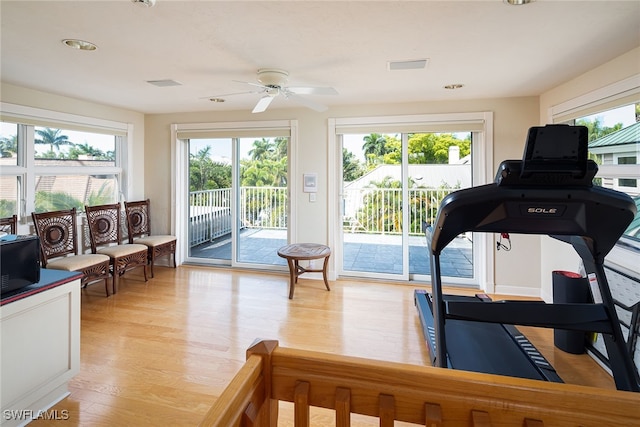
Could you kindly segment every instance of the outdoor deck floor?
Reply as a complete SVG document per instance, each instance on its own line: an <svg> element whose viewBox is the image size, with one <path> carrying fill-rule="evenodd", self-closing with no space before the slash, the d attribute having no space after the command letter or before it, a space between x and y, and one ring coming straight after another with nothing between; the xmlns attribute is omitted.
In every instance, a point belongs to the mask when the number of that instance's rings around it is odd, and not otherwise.
<svg viewBox="0 0 640 427"><path fill-rule="evenodd" d="M399 236L392 236L352 234L345 234L343 265L345 271L402 274L402 248ZM277 255L277 249L287 244L285 232L278 230L247 229L242 231L238 248L238 262L286 266L286 261ZM471 241L460 237L448 245L440 256L442 276L469 278L473 275ZM424 237L410 237L409 248L409 266L410 274L430 274L429 252ZM231 260L231 238L227 236L190 248L190 257Z"/></svg>

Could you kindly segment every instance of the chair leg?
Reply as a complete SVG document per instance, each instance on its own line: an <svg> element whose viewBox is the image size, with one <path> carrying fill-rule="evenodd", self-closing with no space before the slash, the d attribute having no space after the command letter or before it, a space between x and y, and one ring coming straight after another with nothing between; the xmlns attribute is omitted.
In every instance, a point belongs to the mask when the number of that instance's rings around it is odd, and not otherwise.
<svg viewBox="0 0 640 427"><path fill-rule="evenodd" d="M114 269L112 277L112 294L114 294L115 295L117 291L117 279L120 273L116 269L114 265Z"/></svg>

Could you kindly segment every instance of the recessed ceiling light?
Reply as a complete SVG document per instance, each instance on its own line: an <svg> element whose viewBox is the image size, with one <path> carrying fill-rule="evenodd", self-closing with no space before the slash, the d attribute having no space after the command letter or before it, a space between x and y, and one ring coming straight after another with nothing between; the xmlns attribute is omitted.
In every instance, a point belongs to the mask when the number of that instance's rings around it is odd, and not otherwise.
<svg viewBox="0 0 640 427"><path fill-rule="evenodd" d="M225 99L221 98L210 98L209 100L212 102L217 103L221 103L225 102Z"/></svg>
<svg viewBox="0 0 640 427"><path fill-rule="evenodd" d="M462 84L449 84L444 86L445 89L452 90L460 89L461 88L465 86Z"/></svg>
<svg viewBox="0 0 640 427"><path fill-rule="evenodd" d="M511 5L522 5L530 3L533 0L504 0L505 3Z"/></svg>
<svg viewBox="0 0 640 427"><path fill-rule="evenodd" d="M97 45L93 44L93 43L81 40L75 39L63 39L62 43L71 48L88 51L92 51L97 49Z"/></svg>

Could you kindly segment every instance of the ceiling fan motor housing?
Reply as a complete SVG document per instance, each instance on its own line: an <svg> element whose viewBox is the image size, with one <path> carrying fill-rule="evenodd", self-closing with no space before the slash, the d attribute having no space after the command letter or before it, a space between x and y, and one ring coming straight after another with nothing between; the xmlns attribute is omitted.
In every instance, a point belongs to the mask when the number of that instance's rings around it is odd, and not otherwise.
<svg viewBox="0 0 640 427"><path fill-rule="evenodd" d="M289 74L285 71L277 69L260 69L257 73L257 81L261 84L268 87L274 88L278 88L285 84L287 80Z"/></svg>

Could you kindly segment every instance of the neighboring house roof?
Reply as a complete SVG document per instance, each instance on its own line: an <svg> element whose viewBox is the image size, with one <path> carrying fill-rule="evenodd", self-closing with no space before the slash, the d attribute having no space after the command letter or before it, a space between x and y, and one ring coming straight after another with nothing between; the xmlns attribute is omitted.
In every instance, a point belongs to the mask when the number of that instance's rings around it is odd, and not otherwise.
<svg viewBox="0 0 640 427"><path fill-rule="evenodd" d="M451 188L464 188L471 187L471 164L431 164L427 165L419 164L411 164L408 166L409 172L409 177L414 180L417 187L436 188L446 187ZM345 190L352 190L366 187L372 182L380 182L386 177L390 177L395 180L400 180L401 174L401 165L382 164L361 177L345 185Z"/></svg>
<svg viewBox="0 0 640 427"><path fill-rule="evenodd" d="M619 145L634 144L640 143L640 121L633 124L589 143L589 149L600 147L603 147Z"/></svg>
<svg viewBox="0 0 640 427"><path fill-rule="evenodd" d="M640 215L636 215L634 219L630 224L626 231L625 230L625 235L630 236L637 238L640 238ZM640 212L640 196L634 199L636 207L638 212Z"/></svg>

